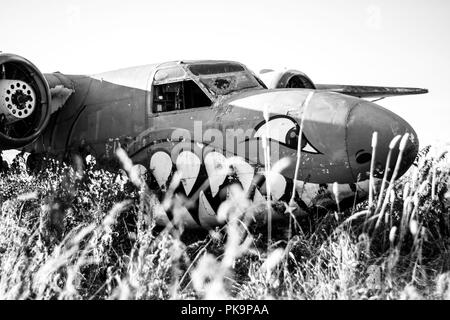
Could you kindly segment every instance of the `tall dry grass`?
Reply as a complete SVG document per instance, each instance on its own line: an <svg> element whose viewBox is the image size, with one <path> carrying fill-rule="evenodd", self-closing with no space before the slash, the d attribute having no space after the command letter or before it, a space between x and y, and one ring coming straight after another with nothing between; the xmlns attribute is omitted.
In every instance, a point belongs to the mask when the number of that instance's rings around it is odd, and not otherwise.
<svg viewBox="0 0 450 320"><path fill-rule="evenodd" d="M384 179L382 190L371 190L369 201L356 205L354 209L323 212L310 211L306 217L291 220L287 225L271 225L268 243L267 226L254 224L248 217L255 208L243 199L242 193L235 188L219 213L228 217L228 224L222 228L199 234L174 225L159 229L153 224L152 213L160 199L148 189L145 179L122 151L119 155L124 171L113 173L98 168L94 161L81 170L49 160L40 174L28 174L19 158L8 173L0 175L0 299L188 299L234 298L247 299L450 299L450 219L446 197L450 169L443 165L446 155L431 156L429 146L421 151L415 166L397 181ZM272 202L269 210L293 210L291 205ZM174 181L162 203L170 203L173 187L180 181ZM400 142L399 138L391 144L393 149Z"/></svg>

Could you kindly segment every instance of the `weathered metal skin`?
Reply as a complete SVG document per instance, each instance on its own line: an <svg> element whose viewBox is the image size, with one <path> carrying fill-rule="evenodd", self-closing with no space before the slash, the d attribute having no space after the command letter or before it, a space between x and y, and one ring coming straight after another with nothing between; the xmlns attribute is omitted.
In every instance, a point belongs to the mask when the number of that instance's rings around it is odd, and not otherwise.
<svg viewBox="0 0 450 320"><path fill-rule="evenodd" d="M241 64L227 61L185 61L151 65L119 70L91 76L52 74L45 74L52 97L51 115L45 128L34 143L22 146L24 150L38 154L46 153L62 160L69 153L91 154L98 159L112 158L114 148L121 144L135 163L143 165L151 176L152 186L162 197L175 171L181 173L181 183L175 191L175 196L191 199L195 205L176 213L187 227L210 228L225 222L216 215L220 204L227 199L227 190L235 183L246 193L249 200L262 203L267 196L270 182L271 197L277 201L289 202L295 189L294 199L302 207L322 205L324 194L329 201L344 204L348 199L360 201L368 195L368 175L372 155L371 142L373 132L378 131L378 144L375 161L379 171L384 170L390 141L397 135L410 133L400 173L405 172L413 162L418 150L418 139L410 125L393 113L373 103L351 96L312 88L278 89L267 89L262 82ZM156 111L163 97L158 95L155 87L189 82L203 96L202 105L193 105L186 109ZM155 215L157 223L166 224L173 216L174 212L160 208ZM267 162L273 165L280 159L289 159L279 173L265 173ZM244 80L247 85L224 94L224 90ZM331 190L335 181L339 187L338 200ZM264 152L265 140L270 147L269 162ZM300 156L297 149L302 121ZM223 65L227 66L217 75L213 71ZM179 95L180 90L171 88L170 94ZM286 215L278 214L273 219L286 219ZM191 72L190 66L200 66L196 72ZM300 164L297 176L295 170L297 160ZM397 159L394 153L391 168ZM265 216L256 216L263 221Z"/></svg>

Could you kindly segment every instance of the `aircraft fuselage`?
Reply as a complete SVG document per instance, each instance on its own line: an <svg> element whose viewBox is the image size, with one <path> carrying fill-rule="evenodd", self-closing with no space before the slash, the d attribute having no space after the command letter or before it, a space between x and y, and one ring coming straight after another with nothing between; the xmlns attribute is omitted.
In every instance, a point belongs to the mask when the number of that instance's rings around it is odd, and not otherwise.
<svg viewBox="0 0 450 320"><path fill-rule="evenodd" d="M250 71L239 63L223 61L192 61L160 64L126 69L90 76L51 74L45 74L52 96L52 114L47 125L38 139L24 149L36 153L48 153L60 158L69 153L91 154L98 160L114 157L114 151L119 145L125 149L134 162L142 165L149 170L153 180L160 190L166 190L175 170L181 173L181 182L176 193L188 198L196 197L197 207L184 215L184 223L189 226L211 227L222 222L215 216L220 204L227 199L226 189L235 183L253 200L264 200L270 191L272 200L290 202L295 179L296 183L294 198L308 205L315 205L324 193L329 194L332 200L339 202L350 199L364 199L368 191L368 180L372 154L371 142L373 132L378 132L378 145L375 162L379 171L384 171L390 142L395 136L410 133L400 172L405 172L417 155L418 141L415 132L403 119L386 109L362 99L333 92L309 88L269 89ZM334 182L339 184L339 198L335 199L331 189ZM277 163L282 163L279 169L266 172ZM397 150L393 155L391 165L395 164ZM168 218L160 218L161 223L165 223Z"/></svg>

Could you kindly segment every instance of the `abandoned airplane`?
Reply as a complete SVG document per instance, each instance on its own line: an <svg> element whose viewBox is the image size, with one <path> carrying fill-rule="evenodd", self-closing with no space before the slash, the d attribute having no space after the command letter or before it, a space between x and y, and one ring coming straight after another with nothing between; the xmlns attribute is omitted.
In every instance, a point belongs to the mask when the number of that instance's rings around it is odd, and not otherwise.
<svg viewBox="0 0 450 320"><path fill-rule="evenodd" d="M418 153L418 138L412 127L399 116L364 98L380 98L398 95L427 93L425 89L314 84L305 74L295 70L277 71L263 69L258 76L241 63L229 61L179 61L128 68L94 75L66 75L59 73L42 74L30 61L13 54L0 54L0 150L19 149L38 154L49 153L60 160L67 152L76 153L82 148L98 159L112 157L111 150L120 143L134 162L147 168L153 188L163 195L176 171L182 180L173 194L193 200L195 205L185 209L182 219L185 226L211 228L224 222L216 216L219 205L226 199L230 185L239 185L251 201L264 201L268 196L275 201L295 200L306 206L314 205L319 192L331 191L334 183L338 185L339 197L336 201L343 204L348 199L364 200L368 194L371 163L376 167L376 176L395 165L398 150L393 150L391 163L385 164L391 140L398 135L409 133L400 168L400 176L410 167ZM378 136L376 154L372 154L372 136L375 131ZM160 224L168 223L172 214L157 218Z"/></svg>

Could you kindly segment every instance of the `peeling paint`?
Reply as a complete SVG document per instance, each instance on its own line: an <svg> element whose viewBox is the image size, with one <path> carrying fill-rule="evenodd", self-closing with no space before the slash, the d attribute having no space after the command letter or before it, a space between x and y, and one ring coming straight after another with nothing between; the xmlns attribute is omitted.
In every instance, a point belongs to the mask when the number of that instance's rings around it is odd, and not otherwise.
<svg viewBox="0 0 450 320"><path fill-rule="evenodd" d="M60 108L66 103L69 98L75 91L74 89L67 88L62 85L58 85L50 89L51 97L51 111L52 113L59 109Z"/></svg>

